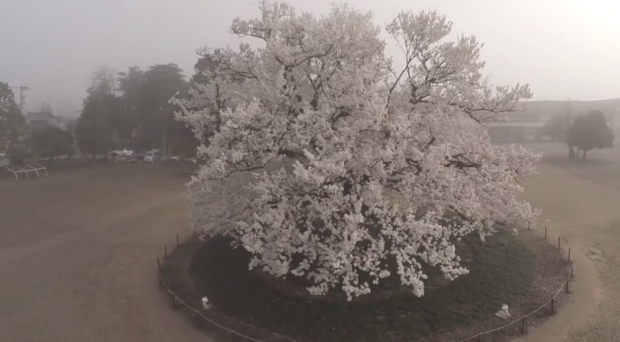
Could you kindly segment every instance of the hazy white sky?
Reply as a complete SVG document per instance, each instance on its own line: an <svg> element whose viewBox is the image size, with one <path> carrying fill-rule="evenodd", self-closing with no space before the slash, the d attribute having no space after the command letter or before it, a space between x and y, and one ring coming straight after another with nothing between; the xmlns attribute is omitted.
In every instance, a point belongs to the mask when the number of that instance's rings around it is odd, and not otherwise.
<svg viewBox="0 0 620 342"><path fill-rule="evenodd" d="M206 45L211 47L236 46L239 40L227 33L231 22L236 16L248 18L258 15L257 0L0 0L0 80L14 86L25 85L31 88L27 95L27 109L38 110L42 101L49 101L59 115L74 111L81 107L91 70L98 65L107 65L123 70L134 64L145 68L156 63L176 63L190 76L196 59L195 49ZM374 11L377 24L386 24L401 9L421 10L437 9L453 21L455 33L473 34L485 44L482 55L487 64L486 71L495 83L529 83L534 92L534 100L594 100L620 97L620 2L608 0L437 0L361 0L348 2L355 8ZM328 12L330 0L290 0L299 9L322 13ZM397 49L392 47L387 51L397 53Z"/></svg>

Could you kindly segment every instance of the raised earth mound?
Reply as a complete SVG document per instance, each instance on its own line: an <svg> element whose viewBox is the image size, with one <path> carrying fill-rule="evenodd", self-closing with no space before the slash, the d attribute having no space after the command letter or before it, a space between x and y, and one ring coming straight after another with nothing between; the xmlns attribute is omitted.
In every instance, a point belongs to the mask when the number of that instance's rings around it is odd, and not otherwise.
<svg viewBox="0 0 620 342"><path fill-rule="evenodd" d="M409 292L398 287L396 279L385 282L371 294L348 302L337 292L320 297L310 296L299 279L278 279L259 271L247 269L250 255L242 249L232 249L229 238L217 237L203 241L193 239L173 253L165 263L163 273L166 283L188 303L199 303L202 296L207 296L214 307L204 312L205 316L223 325L247 335L265 341L285 341L289 337L298 341L344 342L351 341L455 341L504 324L511 320L504 320L494 316L504 303L508 305L513 318L531 312L551 298L561 287L567 276L567 263L560 258L557 250L541 237L529 231L515 237L504 230L482 242L476 237L468 237L457 245L457 252L471 273L451 282L432 272L423 297L418 298ZM494 335L492 341L498 341L515 331L506 331ZM532 324L536 317L532 317L527 324ZM547 316L541 312L538 316Z"/></svg>

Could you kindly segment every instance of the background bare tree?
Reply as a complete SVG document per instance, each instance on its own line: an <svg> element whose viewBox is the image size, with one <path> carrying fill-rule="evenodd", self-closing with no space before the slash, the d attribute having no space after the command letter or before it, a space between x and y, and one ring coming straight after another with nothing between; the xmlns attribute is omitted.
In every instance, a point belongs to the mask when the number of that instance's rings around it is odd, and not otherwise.
<svg viewBox="0 0 620 342"><path fill-rule="evenodd" d="M90 81L91 79L91 86L88 93L96 92L100 94L113 95L117 89L117 85L118 81L117 76L117 72L114 68L107 66L98 66L92 71Z"/></svg>

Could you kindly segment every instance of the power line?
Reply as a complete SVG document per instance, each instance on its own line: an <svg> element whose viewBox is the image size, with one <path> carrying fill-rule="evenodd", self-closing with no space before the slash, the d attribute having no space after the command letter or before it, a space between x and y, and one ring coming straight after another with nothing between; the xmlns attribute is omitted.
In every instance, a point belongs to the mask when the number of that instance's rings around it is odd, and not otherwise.
<svg viewBox="0 0 620 342"><path fill-rule="evenodd" d="M26 90L32 91L47 100L48 103L53 102L73 108L80 107L70 103L63 101L55 100L49 101L49 97L42 93L38 91L27 86L20 85L19 87L15 86L9 88L15 89L19 89L19 108L23 115L25 115L24 109L26 102ZM80 110L70 110L77 113L81 111Z"/></svg>
<svg viewBox="0 0 620 342"><path fill-rule="evenodd" d="M49 101L49 97L44 94L40 92L35 89L30 89L30 90L44 98L48 100L48 102L53 102L64 105L72 107L76 107L76 105L63 101L55 100Z"/></svg>

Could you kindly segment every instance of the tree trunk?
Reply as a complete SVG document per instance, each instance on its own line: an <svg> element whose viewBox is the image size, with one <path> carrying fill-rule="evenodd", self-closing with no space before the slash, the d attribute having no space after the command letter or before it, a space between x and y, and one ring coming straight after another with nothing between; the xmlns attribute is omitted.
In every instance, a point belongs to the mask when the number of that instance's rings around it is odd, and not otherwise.
<svg viewBox="0 0 620 342"><path fill-rule="evenodd" d="M167 147L168 149L167 142L167 130L165 125L164 124L162 135L162 145L161 150L162 148L161 155L162 157L166 157L168 154L168 152Z"/></svg>
<svg viewBox="0 0 620 342"><path fill-rule="evenodd" d="M569 145L568 144L569 152L569 159L575 159L575 151L573 150L573 146Z"/></svg>

